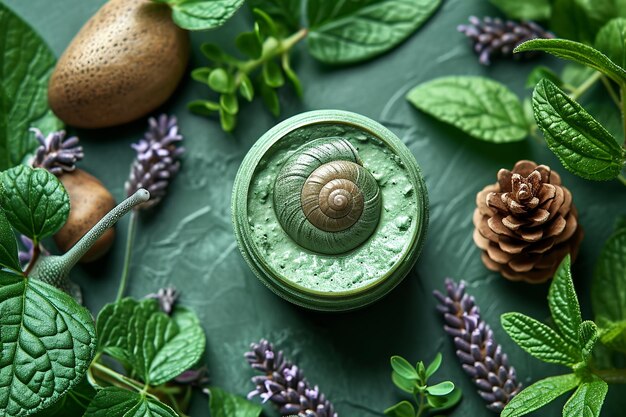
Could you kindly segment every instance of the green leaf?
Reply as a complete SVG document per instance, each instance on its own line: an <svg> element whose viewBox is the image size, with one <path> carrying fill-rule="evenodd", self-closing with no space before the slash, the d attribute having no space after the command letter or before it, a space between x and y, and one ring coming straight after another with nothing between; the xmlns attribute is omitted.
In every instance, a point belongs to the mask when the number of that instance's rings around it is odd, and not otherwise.
<svg viewBox="0 0 626 417"><path fill-rule="evenodd" d="M579 352L565 341L558 333L546 325L532 318L519 313L507 313L502 315L501 320L503 328L516 343L529 354L545 362L560 364L568 366L572 366L581 360Z"/></svg>
<svg viewBox="0 0 626 417"><path fill-rule="evenodd" d="M500 143L519 141L524 139L529 131L521 103L515 94L502 84L484 77L470 76L450 76L436 79L417 86L408 93L407 99L418 109L458 128L475 138L491 142Z"/></svg>
<svg viewBox="0 0 626 417"><path fill-rule="evenodd" d="M261 57L262 53L262 44L257 33L255 32L245 32L238 35L235 41L237 48L243 53L252 59L257 59Z"/></svg>
<svg viewBox="0 0 626 417"><path fill-rule="evenodd" d="M399 44L420 27L439 7L441 0L358 0L339 2L335 0L317 0L307 2L307 12L310 30L307 40L310 53L320 61L333 64L347 64L365 60L381 54Z"/></svg>
<svg viewBox="0 0 626 417"><path fill-rule="evenodd" d="M184 29L195 31L196 30L204 30L216 28L223 25L228 20L229 20L244 2L244 0L169 0L168 3L172 9L172 18L177 25Z"/></svg>
<svg viewBox="0 0 626 417"><path fill-rule="evenodd" d="M2 48L0 52L3 58L0 62L0 172L21 163L27 154L33 151L38 143L28 128L37 127L45 133L62 128L63 124L53 114L48 105L47 94L48 81L56 62L55 56L39 35L10 9L0 1L0 36Z"/></svg>
<svg viewBox="0 0 626 417"><path fill-rule="evenodd" d="M220 104L212 101L204 100L196 100L188 103L188 107L192 112L203 115L207 116L212 114L217 111L219 111L221 107Z"/></svg>
<svg viewBox="0 0 626 417"><path fill-rule="evenodd" d="M521 2L518 0L490 0L490 1L511 19L524 20L545 20L549 18L551 14L551 5L549 0L526 0Z"/></svg>
<svg viewBox="0 0 626 417"><path fill-rule="evenodd" d="M87 378L83 378L81 382L75 387L69 391L58 401L54 405L34 414L34 417L58 417L79 416L83 416L90 403L96 394L95 389L88 383Z"/></svg>
<svg viewBox="0 0 626 417"><path fill-rule="evenodd" d="M594 41L597 28L591 18L587 4L590 0L553 0L552 13L550 24L550 28L560 37L590 44Z"/></svg>
<svg viewBox="0 0 626 417"><path fill-rule="evenodd" d="M572 86L577 86L582 84L595 74L597 71L592 68L587 67L583 65L571 62L563 66L563 70L561 73L561 78L563 82Z"/></svg>
<svg viewBox="0 0 626 417"><path fill-rule="evenodd" d="M556 272L549 291L548 300L552 318L562 336L571 346L580 347L579 338L579 329L582 322L580 307L574 287L570 268L571 262L569 254L563 259Z"/></svg>
<svg viewBox="0 0 626 417"><path fill-rule="evenodd" d="M603 319L598 319L599 333L599 337L602 344L611 349L626 353L626 320L618 322L613 322Z"/></svg>
<svg viewBox="0 0 626 417"><path fill-rule="evenodd" d="M236 126L236 120L237 122L236 116L229 113L225 111L221 108L219 111L221 127L226 132L232 132Z"/></svg>
<svg viewBox="0 0 626 417"><path fill-rule="evenodd" d="M617 65L601 52L588 45L565 39L535 39L526 42L516 47L514 51L516 53L530 51L541 51L549 53L557 57L565 59L582 64L601 72L619 84L623 85L626 84L626 71Z"/></svg>
<svg viewBox="0 0 626 417"><path fill-rule="evenodd" d="M99 391L89 406L84 417L178 417L178 415L168 406L147 395L131 391L116 387L108 387Z"/></svg>
<svg viewBox="0 0 626 417"><path fill-rule="evenodd" d="M519 393L509 402L501 413L500 417L519 417L530 413L542 407L567 392L572 390L578 386L579 382L578 377L572 373L567 375L555 376L541 380L526 388Z"/></svg>
<svg viewBox="0 0 626 417"><path fill-rule="evenodd" d="M209 87L215 91L219 93L228 93L233 91L234 87L234 81L231 74L228 73L224 68L218 68L213 70L209 76L208 83Z"/></svg>
<svg viewBox="0 0 626 417"><path fill-rule="evenodd" d="M280 113L280 105L279 101L278 96L275 90L263 83L261 83L260 88L261 95L264 102L272 114L276 117L278 117Z"/></svg>
<svg viewBox="0 0 626 417"><path fill-rule="evenodd" d="M284 85L284 78L281 70L278 64L274 60L269 60L264 63L262 71L263 79L266 84L270 87L274 88L278 88Z"/></svg>
<svg viewBox="0 0 626 417"><path fill-rule="evenodd" d="M608 391L608 384L598 377L594 377L592 381L582 383L573 395L568 400L563 409L563 417L598 417L600 413L606 395Z"/></svg>
<svg viewBox="0 0 626 417"><path fill-rule="evenodd" d="M581 323L579 330L579 343L581 347L583 356L583 360L586 362L590 359L594 348L597 342L598 338L598 329L595 323L591 321L585 321Z"/></svg>
<svg viewBox="0 0 626 417"><path fill-rule="evenodd" d="M418 374L416 370L407 360L402 357L395 355L390 358L391 367L395 372L403 378L410 380L416 380L419 378Z"/></svg>
<svg viewBox="0 0 626 417"><path fill-rule="evenodd" d="M193 80L194 78L194 80L208 85L209 76L212 71L212 69L207 67L200 67L202 68L197 68L193 70L192 69L191 76Z"/></svg>
<svg viewBox="0 0 626 417"><path fill-rule="evenodd" d="M426 369L425 373L426 375L426 379L430 378L440 367L442 362L442 354L438 352L434 359L428 366Z"/></svg>
<svg viewBox="0 0 626 417"><path fill-rule="evenodd" d="M17 242L13 230L2 209L0 209L0 269L5 268L12 270L19 273L21 272L21 267L18 256L18 251Z"/></svg>
<svg viewBox="0 0 626 417"><path fill-rule="evenodd" d="M223 61L225 56L223 51L218 45L210 43L205 43L200 46L201 53L210 60L218 63Z"/></svg>
<svg viewBox="0 0 626 417"><path fill-rule="evenodd" d="M620 173L624 160L624 151L609 132L576 102L551 82L545 79L537 85L533 94L533 107L537 124L543 132L548 146L557 156L566 169L577 175L590 180L608 180L616 177Z"/></svg>
<svg viewBox="0 0 626 417"><path fill-rule="evenodd" d="M37 242L56 233L65 223L69 214L70 205L68 195L60 181L52 174L46 170L40 168L34 169L24 165L19 165L0 174L0 206L4 211L11 225L21 233Z"/></svg>
<svg viewBox="0 0 626 417"><path fill-rule="evenodd" d="M551 81L560 87L562 86L563 82L560 78L554 71L549 68L545 66L537 66L532 70L527 79L525 86L528 88L534 88L538 82L545 78L549 79Z"/></svg>
<svg viewBox="0 0 626 417"><path fill-rule="evenodd" d="M610 60L618 65L622 68L626 68L626 18L616 18L607 23L598 33L595 44L596 48L607 56Z"/></svg>
<svg viewBox="0 0 626 417"><path fill-rule="evenodd" d="M428 404L432 407L432 411L436 412L441 411L447 410L452 408L458 404L462 398L462 392L459 388L455 388L452 392L447 395L443 396L428 396L427 398Z"/></svg>
<svg viewBox="0 0 626 417"><path fill-rule="evenodd" d="M145 382L155 386L162 384L176 377L197 363L204 351L205 341L204 333L195 314L183 308L177 308L171 317L160 311L155 300L144 300L140 302L127 298L115 303L106 305L98 315L97 324L100 351L117 352L120 360L129 363L135 372ZM107 348L119 348L112 351Z"/></svg>
<svg viewBox="0 0 626 417"><path fill-rule="evenodd" d="M449 381L445 381L435 385L427 387L426 392L431 395L436 396L444 396L449 394L453 391L455 387L453 383Z"/></svg>
<svg viewBox="0 0 626 417"><path fill-rule="evenodd" d="M591 292L592 304L596 319L602 319L614 322L618 322L626 320L626 280L623 278L626 277L626 229L618 229L606 242L600 254L594 273Z"/></svg>
<svg viewBox="0 0 626 417"><path fill-rule="evenodd" d="M236 115L239 110L239 105L238 100L236 95L231 93L232 94L222 94L220 97L220 107L226 112L232 115Z"/></svg>
<svg viewBox="0 0 626 417"><path fill-rule="evenodd" d="M400 389L408 393L413 393L416 386L415 380L410 379L406 379L401 376L396 372L392 372L391 378L393 383Z"/></svg>
<svg viewBox="0 0 626 417"><path fill-rule="evenodd" d="M416 413L414 407L410 402L406 401L401 402L396 404L395 405L384 410L384 414L393 417L415 417Z"/></svg>
<svg viewBox="0 0 626 417"><path fill-rule="evenodd" d="M252 83L249 77L246 74L242 73L240 75L241 82L239 88L239 92L247 101L252 101L254 97L254 88Z"/></svg>
<svg viewBox="0 0 626 417"><path fill-rule="evenodd" d="M259 417L262 411L262 406L251 402L241 397L228 393L217 387L211 387L209 405L211 417Z"/></svg>
<svg viewBox="0 0 626 417"><path fill-rule="evenodd" d="M67 294L41 281L26 278L0 271L0 335L0 379L2 383L0 390L0 415L10 417L19 417L28 415L51 406L69 391L79 384L90 364L95 351L95 330L92 317L88 310L80 306Z"/></svg>

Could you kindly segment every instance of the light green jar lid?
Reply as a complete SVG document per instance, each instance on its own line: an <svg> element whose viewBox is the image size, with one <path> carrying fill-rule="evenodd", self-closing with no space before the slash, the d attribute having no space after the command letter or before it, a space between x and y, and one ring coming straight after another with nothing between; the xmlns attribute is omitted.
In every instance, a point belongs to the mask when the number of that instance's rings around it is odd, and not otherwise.
<svg viewBox="0 0 626 417"><path fill-rule="evenodd" d="M262 282L278 295L295 304L315 310L342 311L359 308L378 300L399 284L412 268L423 245L428 222L428 196L423 178L414 157L402 142L388 129L369 118L350 112L334 110L320 110L297 115L278 124L261 137L244 158L235 180L232 202L232 216L238 245L247 263Z"/></svg>

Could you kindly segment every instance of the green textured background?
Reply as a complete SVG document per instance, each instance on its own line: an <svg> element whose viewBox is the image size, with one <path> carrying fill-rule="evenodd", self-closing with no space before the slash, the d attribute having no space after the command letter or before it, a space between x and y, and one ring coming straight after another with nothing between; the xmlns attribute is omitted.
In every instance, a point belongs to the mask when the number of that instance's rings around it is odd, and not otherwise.
<svg viewBox="0 0 626 417"><path fill-rule="evenodd" d="M412 109L403 97L413 85L442 75L485 74L505 83L519 94L528 95L523 85L527 74L536 62L560 65L556 60L545 59L524 65L500 61L488 69L479 65L466 40L454 29L470 15L492 15L498 12L484 0L444 0L443 6L422 29L395 50L368 63L335 69L315 62L301 46L294 55L294 66L305 85L305 98L301 101L288 89L281 93L282 119L305 110L333 108L355 111L379 121L396 133L413 152L425 175L431 201L431 217L426 246L415 268L402 285L382 301L362 311L332 315L307 312L286 303L262 286L245 264L237 248L230 220L230 193L239 163L257 138L277 122L258 102L243 106L240 125L233 135L223 134L217 122L190 114L184 104L208 94L207 88L187 78L162 110L178 115L187 150L182 171L171 188L169 197L152 213L143 213L138 229L129 294L138 297L171 283L182 291L182 303L196 310L208 335L206 358L213 384L243 395L252 388L249 378L252 373L241 358L249 343L263 337L271 339L304 369L308 377L333 400L341 417L374 416L403 396L390 382L389 355L401 354L412 360L430 360L438 350L444 353L444 365L439 376L451 379L463 389L465 397L452 416L489 416L488 412L455 358L451 341L443 331L431 292L442 287L445 276L468 280L470 289L524 384L550 374L566 372L564 368L543 364L520 351L503 332L499 324L500 313L516 310L544 319L548 317L546 297L548 287L511 283L484 268L471 238L475 193L488 183L495 182L496 171L526 157L551 166L562 174L564 183L572 191L586 235L574 273L585 317L590 319L589 293L592 270L602 245L611 232L615 218L626 211L626 190L618 182L592 183L567 174L543 143L532 140L512 145L490 145L473 139ZM123 198L123 186L134 152L127 146L141 136L147 121L141 120L121 128L78 132L87 155L80 166L99 177L118 199ZM104 1L98 0L3 0L39 32L59 56L80 28ZM121 223L113 252L98 264L75 269L72 277L83 286L87 305L94 311L114 298L122 265L126 219ZM231 49L235 34L250 27L249 13L243 9L221 30L192 34L193 46L190 69L204 62L197 50L200 43L211 40ZM626 406L626 389L613 385L602 416L621 416ZM196 397L191 416L207 416L206 398ZM555 405L535 415L556 416L562 414ZM612 115L594 103L595 112L604 118ZM267 416L276 415L268 406Z"/></svg>

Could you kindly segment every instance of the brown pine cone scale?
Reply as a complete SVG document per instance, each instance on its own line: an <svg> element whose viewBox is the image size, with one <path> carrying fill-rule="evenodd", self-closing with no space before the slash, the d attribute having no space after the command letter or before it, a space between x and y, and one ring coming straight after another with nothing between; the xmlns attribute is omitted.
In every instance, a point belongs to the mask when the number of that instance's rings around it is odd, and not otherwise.
<svg viewBox="0 0 626 417"><path fill-rule="evenodd" d="M532 161L522 160L517 163L512 170L501 169L497 176L497 183L488 185L478 193L476 199L477 207L474 212L473 221L475 228L473 236L474 242L482 251L482 261L488 269L499 272L507 279L532 283L543 283L552 277L563 258L569 253L575 258L583 235L582 229L578 223L578 212L573 204L571 192L562 185L560 176L545 165L538 165Z"/></svg>

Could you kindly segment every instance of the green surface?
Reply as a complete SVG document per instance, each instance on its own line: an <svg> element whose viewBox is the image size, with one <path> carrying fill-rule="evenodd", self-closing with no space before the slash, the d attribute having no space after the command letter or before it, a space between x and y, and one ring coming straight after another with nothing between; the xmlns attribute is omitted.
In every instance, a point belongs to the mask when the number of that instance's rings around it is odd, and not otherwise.
<svg viewBox="0 0 626 417"><path fill-rule="evenodd" d="M328 108L351 110L378 120L397 134L413 152L426 177L431 203L431 217L427 242L413 273L385 299L359 312L332 315L307 312L276 297L255 278L238 252L230 220L230 192L239 163L251 145L277 121L258 103L243 105L240 125L233 135L222 134L218 122L192 115L184 108L188 101L205 97L209 90L187 79L163 110L177 114L188 152L170 196L151 213L143 213L138 229L129 293L138 297L170 283L182 291L182 304L195 310L208 334L206 358L214 384L243 395L252 388L250 371L241 356L250 342L265 336L278 344L334 402L341 417L373 417L402 397L390 382L389 357L397 353L414 362L420 359L431 361L438 349L445 353L440 377L453 380L465 391L464 399L451 416L490 416L455 358L451 340L443 333L431 291L442 288L445 276L466 279L485 316L525 385L547 375L565 373L565 367L544 364L521 351L504 333L498 322L501 312L519 311L537 318L548 318L547 285L535 286L509 282L485 269L471 238L475 194L488 183L495 182L498 168L510 168L519 158L530 158L558 170L574 197L586 235L573 272L585 319L591 316L589 296L591 274L603 242L608 238L617 215L626 212L626 189L616 181L603 183L591 182L569 175L543 143L532 140L500 146L479 142L414 110L403 98L412 86L441 75L489 75L527 97L523 82L535 63L562 65L550 57L526 65L499 61L489 68L480 66L463 36L454 29L472 13L479 16L498 13L484 0L446 0L440 10L417 34L385 56L357 66L331 68L315 62L302 48L294 56L294 67L303 79L305 98L301 101L289 91L281 94L282 119L305 110ZM100 178L120 201L123 197L123 185L134 153L127 145L139 138L146 126L145 119L122 128L79 132L87 155L81 166ZM5 2L34 25L58 56L81 26L102 5L102 0L11 0ZM113 253L98 264L73 270L72 275L83 287L87 305L94 311L114 298L122 264L125 229L128 219L122 220ZM194 33L191 68L205 64L198 51L199 43L209 40L230 47L235 34L250 27L248 14L242 10L225 28L209 33ZM626 406L626 388L612 385L602 416L621 416ZM586 107L603 123L619 128L620 122L607 104L592 103ZM196 397L191 416L207 416L206 398ZM559 416L564 399L534 415ZM602 97L599 89L584 98Z"/></svg>

